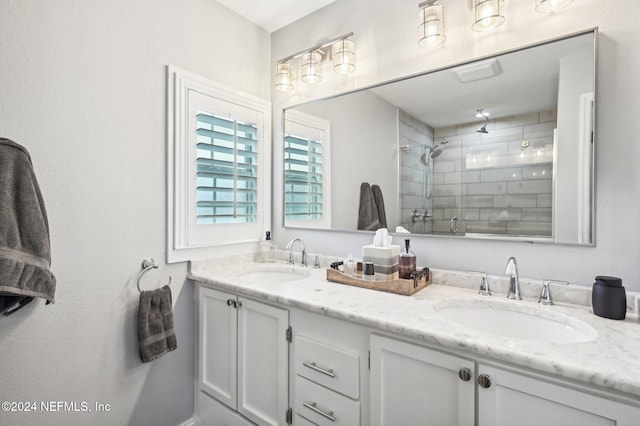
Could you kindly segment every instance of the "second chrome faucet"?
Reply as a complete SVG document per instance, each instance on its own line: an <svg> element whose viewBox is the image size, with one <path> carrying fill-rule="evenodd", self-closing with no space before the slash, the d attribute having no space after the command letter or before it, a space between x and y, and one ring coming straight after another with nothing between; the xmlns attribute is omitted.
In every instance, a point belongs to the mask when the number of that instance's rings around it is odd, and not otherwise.
<svg viewBox="0 0 640 426"><path fill-rule="evenodd" d="M508 260L505 271L506 275L510 276L510 283L507 299L522 300L520 292L519 278L517 264L515 257L510 257Z"/></svg>
<svg viewBox="0 0 640 426"><path fill-rule="evenodd" d="M289 256L288 261L289 264L294 264L293 255L293 247L296 242L298 242L300 246L301 250L301 262L300 262L302 266L307 266L307 256L304 244L300 238L294 238L287 243L286 248L289 252Z"/></svg>

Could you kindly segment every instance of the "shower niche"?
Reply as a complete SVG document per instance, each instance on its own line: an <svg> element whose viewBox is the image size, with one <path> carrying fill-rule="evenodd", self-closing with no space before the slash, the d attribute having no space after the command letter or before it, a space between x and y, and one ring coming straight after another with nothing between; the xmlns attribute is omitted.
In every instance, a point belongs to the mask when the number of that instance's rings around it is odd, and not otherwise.
<svg viewBox="0 0 640 426"><path fill-rule="evenodd" d="M308 170L322 170L325 182L307 197L323 204L322 225L315 228L357 231L359 192L362 182L379 185L383 194L389 232L401 227L412 234L586 245L594 245L594 159L596 28L442 69L291 107L284 109L285 123L298 113L327 122L321 164L312 164ZM299 207L290 202L297 189L285 182L294 174L285 167L284 212ZM313 225L289 214L283 220L286 227L308 228ZM284 165L293 164L285 144ZM296 132L285 124L285 136Z"/></svg>

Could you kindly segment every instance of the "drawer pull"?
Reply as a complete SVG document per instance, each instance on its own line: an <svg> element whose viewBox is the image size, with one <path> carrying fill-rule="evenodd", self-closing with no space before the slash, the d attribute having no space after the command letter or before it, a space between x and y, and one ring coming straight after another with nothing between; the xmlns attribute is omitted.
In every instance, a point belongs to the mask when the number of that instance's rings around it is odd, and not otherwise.
<svg viewBox="0 0 640 426"><path fill-rule="evenodd" d="M477 383L483 388L488 388L492 385L491 384L490 376L485 374L480 374L477 379Z"/></svg>
<svg viewBox="0 0 640 426"><path fill-rule="evenodd" d="M303 406L324 417L328 419L333 422L337 421L336 420L336 419L333 415L333 411L326 412L316 407L316 403L314 402L303 402Z"/></svg>
<svg viewBox="0 0 640 426"><path fill-rule="evenodd" d="M306 367L323 374L333 378L335 377L335 374L332 369L324 369L317 366L315 362L309 361L304 361L303 364Z"/></svg>

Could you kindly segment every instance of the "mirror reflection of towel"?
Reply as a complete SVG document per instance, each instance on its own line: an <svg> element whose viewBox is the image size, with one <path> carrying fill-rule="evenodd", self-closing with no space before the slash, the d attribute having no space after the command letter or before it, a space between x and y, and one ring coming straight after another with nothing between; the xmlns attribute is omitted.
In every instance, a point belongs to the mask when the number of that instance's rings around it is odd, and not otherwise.
<svg viewBox="0 0 640 426"><path fill-rule="evenodd" d="M386 217L384 202L382 192L380 186L375 184L371 186L372 191L374 200L377 210L379 221L379 228L387 228L387 224Z"/></svg>
<svg viewBox="0 0 640 426"><path fill-rule="evenodd" d="M377 185L370 186L368 182L362 182L360 190L360 199L357 230L376 230L380 228L386 228L386 217L382 193L380 187Z"/></svg>

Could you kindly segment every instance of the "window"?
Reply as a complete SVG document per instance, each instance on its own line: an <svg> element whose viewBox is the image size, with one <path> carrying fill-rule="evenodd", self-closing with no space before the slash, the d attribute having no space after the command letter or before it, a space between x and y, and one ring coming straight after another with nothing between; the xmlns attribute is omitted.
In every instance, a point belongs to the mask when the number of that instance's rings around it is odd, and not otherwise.
<svg viewBox="0 0 640 426"><path fill-rule="evenodd" d="M209 224L255 222L257 218L257 177L258 173L257 124L220 116L200 110L197 115L197 224Z"/></svg>
<svg viewBox="0 0 640 426"><path fill-rule="evenodd" d="M330 123L326 120L296 111L287 111L285 125L284 163L285 207L285 221L287 226L324 227L331 227L329 166L330 152Z"/></svg>
<svg viewBox="0 0 640 426"><path fill-rule="evenodd" d="M211 247L232 244L254 243L259 240L270 222L270 150L270 103L169 66L168 71L168 218L167 259L172 262L208 257Z"/></svg>

